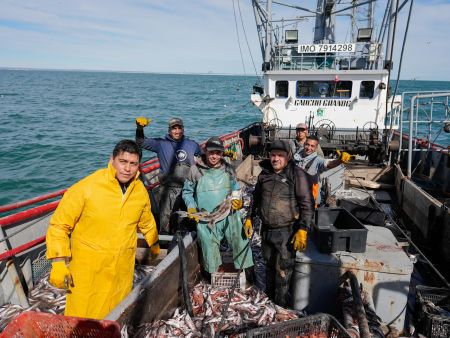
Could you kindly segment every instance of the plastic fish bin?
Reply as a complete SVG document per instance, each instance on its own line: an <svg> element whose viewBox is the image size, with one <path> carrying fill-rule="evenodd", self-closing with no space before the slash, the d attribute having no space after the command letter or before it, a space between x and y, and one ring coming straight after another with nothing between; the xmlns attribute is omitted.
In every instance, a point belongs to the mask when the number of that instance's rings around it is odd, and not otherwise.
<svg viewBox="0 0 450 338"><path fill-rule="evenodd" d="M450 337L450 289L436 288L418 285L416 288L416 318L418 325L418 331L430 338L445 338ZM441 313L436 307L443 308ZM445 315L445 310L449 315Z"/></svg>
<svg viewBox="0 0 450 338"><path fill-rule="evenodd" d="M246 334L246 338L273 338L300 337L305 338L309 337L320 338L350 338L350 336L345 329L333 316L326 314L318 314L294 320L287 321L271 325L250 330Z"/></svg>
<svg viewBox="0 0 450 338"><path fill-rule="evenodd" d="M314 227L314 231L313 238L318 248L319 252L326 253L333 253L337 251L343 251L359 253L363 253L366 251L367 229L360 221L344 208L318 208L316 216L317 223Z"/></svg>
<svg viewBox="0 0 450 338"><path fill-rule="evenodd" d="M1 336L3 338L39 338L56 337L60 338L69 337L73 338L84 337L97 338L95 337L116 338L121 338L120 325L117 322L108 320L96 320L83 318L62 316L53 314L28 311L21 314L17 317L6 327Z"/></svg>

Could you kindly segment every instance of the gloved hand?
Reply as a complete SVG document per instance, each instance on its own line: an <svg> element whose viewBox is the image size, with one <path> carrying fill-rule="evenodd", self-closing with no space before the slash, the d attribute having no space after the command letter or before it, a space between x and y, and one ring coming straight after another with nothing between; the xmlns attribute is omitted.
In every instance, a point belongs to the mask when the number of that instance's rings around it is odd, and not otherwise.
<svg viewBox="0 0 450 338"><path fill-rule="evenodd" d="M150 247L151 257L153 259L157 258L160 252L160 247L159 242L158 242L154 244Z"/></svg>
<svg viewBox="0 0 450 338"><path fill-rule="evenodd" d="M232 205L232 209L234 210L238 210L242 209L243 205L243 199L234 199L231 201Z"/></svg>
<svg viewBox="0 0 450 338"><path fill-rule="evenodd" d="M350 160L355 158L355 155L350 155L350 154L346 152L342 152L338 150L336 150L337 156L338 154L338 159L344 164L349 162Z"/></svg>
<svg viewBox="0 0 450 338"><path fill-rule="evenodd" d="M152 120L141 116L141 117L136 118L136 125L139 127L143 127L141 128L145 127L150 124Z"/></svg>
<svg viewBox="0 0 450 338"><path fill-rule="evenodd" d="M49 283L55 287L62 289L67 289L71 286L73 286L73 282L71 274L69 270L66 265L65 260L60 260L56 261L53 261L49 279Z"/></svg>
<svg viewBox="0 0 450 338"><path fill-rule="evenodd" d="M224 156L226 156L232 159L232 160L236 160L237 158L237 153L234 151L230 149L224 151Z"/></svg>
<svg viewBox="0 0 450 338"><path fill-rule="evenodd" d="M188 217L189 219L194 221L198 223L199 221L199 217L195 215L192 214L194 214L198 211L197 210L196 208L188 208L187 213L188 211Z"/></svg>
<svg viewBox="0 0 450 338"><path fill-rule="evenodd" d="M307 231L303 229L299 229L294 235L292 239L291 244L293 244L293 249L296 251L303 251L306 249L307 239Z"/></svg>
<svg viewBox="0 0 450 338"><path fill-rule="evenodd" d="M244 226L244 232L247 238L250 238L252 235L253 228L252 226L252 222L251 218L247 218L244 223L243 228Z"/></svg>

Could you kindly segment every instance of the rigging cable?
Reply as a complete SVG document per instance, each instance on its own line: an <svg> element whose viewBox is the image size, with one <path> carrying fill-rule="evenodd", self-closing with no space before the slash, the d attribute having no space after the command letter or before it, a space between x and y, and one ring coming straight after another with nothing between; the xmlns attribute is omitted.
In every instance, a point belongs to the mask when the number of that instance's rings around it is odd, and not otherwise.
<svg viewBox="0 0 450 338"><path fill-rule="evenodd" d="M238 27L236 15L234 0L232 0L233 9L235 24L236 31L238 43L240 54L242 64L244 73L245 76L246 74L245 66L244 62L243 57L240 40L238 29Z"/></svg>
<svg viewBox="0 0 450 338"><path fill-rule="evenodd" d="M402 66L403 57L406 41L409 28L410 20L413 6L414 0L410 0L410 5L405 32L402 45L398 70L396 84L395 89L393 94L393 98L394 98L397 92L399 83L401 70ZM391 117L391 123L390 128L392 132L393 119ZM391 105L391 112L394 104L394 100L392 100Z"/></svg>
<svg viewBox="0 0 450 338"><path fill-rule="evenodd" d="M249 45L247 36L244 24L243 19L242 13L240 5L240 0L237 0L238 7L240 18L244 36L246 43L250 56L255 73L255 74L258 78L259 79L257 71L253 57L250 46Z"/></svg>

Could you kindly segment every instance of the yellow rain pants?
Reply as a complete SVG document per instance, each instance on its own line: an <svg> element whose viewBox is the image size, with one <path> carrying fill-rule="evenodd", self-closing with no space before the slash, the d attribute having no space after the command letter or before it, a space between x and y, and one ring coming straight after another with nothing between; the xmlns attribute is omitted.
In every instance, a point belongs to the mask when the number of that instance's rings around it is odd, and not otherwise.
<svg viewBox="0 0 450 338"><path fill-rule="evenodd" d="M137 242L137 228L141 231L150 246L158 240L158 235L155 220L150 210L150 203L147 191L136 174L124 196L115 175L115 168L109 163L108 168L99 170L83 179L67 190L51 219L46 238L47 250L47 258L70 257L69 269L72 275L74 286L68 291L65 315L100 319L105 317L131 291Z"/></svg>

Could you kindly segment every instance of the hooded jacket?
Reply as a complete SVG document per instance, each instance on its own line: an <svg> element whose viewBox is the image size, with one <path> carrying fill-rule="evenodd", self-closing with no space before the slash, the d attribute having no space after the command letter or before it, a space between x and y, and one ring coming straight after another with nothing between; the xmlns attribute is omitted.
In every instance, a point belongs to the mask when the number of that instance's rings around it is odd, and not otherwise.
<svg viewBox="0 0 450 338"><path fill-rule="evenodd" d="M46 237L47 251L47 258L70 257L69 269L72 275L74 285L67 294L67 301L65 315L99 319L104 318L131 291L134 271L138 229L142 232L149 246L157 242L158 236L155 220L150 210L149 196L142 182L138 179L139 173L132 179L124 195L115 176L116 172L110 161L108 168L101 169L79 181L67 190L52 217Z"/></svg>
<svg viewBox="0 0 450 338"><path fill-rule="evenodd" d="M259 215L263 224L263 228L270 229L281 228L289 226L296 223L305 228L308 229L312 221L313 213L313 199L311 195L311 189L310 182L305 172L301 168L297 167L293 161L289 161L286 167L279 173L275 173L269 159L260 162L262 170L258 177L253 196L252 217Z"/></svg>
<svg viewBox="0 0 450 338"><path fill-rule="evenodd" d="M182 196L185 203L188 208L204 209L211 212L215 207L219 205L231 191L236 191L240 189L240 187L235 177L234 169L226 162L222 160L221 166L218 168L212 168L207 165L205 156L203 154L194 167L192 166L184 185ZM215 176L214 181L214 186L202 187L201 192L197 188L199 182L206 173L211 174Z"/></svg>
<svg viewBox="0 0 450 338"><path fill-rule="evenodd" d="M195 141L183 136L182 140L175 140L168 134L163 138L149 138L145 137L142 129L136 129L136 142L141 148L155 152L158 157L160 165L160 173L165 176L170 174L176 166L185 164L188 166L195 164L195 157L201 154L200 146Z"/></svg>

